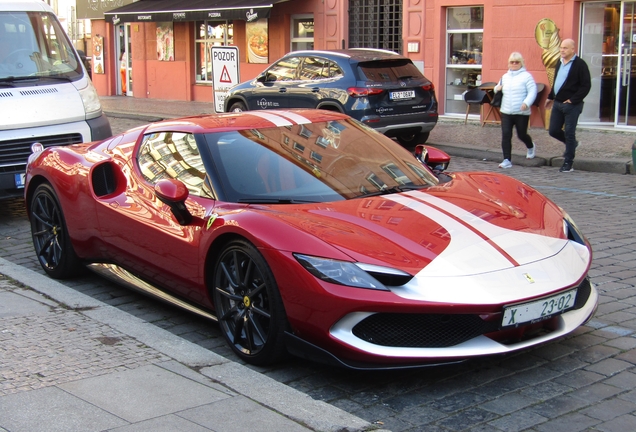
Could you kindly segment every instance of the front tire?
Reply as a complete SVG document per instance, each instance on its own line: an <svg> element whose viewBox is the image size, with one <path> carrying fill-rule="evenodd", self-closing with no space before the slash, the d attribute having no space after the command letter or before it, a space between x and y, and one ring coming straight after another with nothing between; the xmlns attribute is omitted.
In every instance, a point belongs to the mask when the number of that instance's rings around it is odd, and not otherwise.
<svg viewBox="0 0 636 432"><path fill-rule="evenodd" d="M425 144L429 137L430 132L419 132L421 133L409 134L401 135L397 137L399 143L403 146L408 149L413 149L416 145L421 144Z"/></svg>
<svg viewBox="0 0 636 432"><path fill-rule="evenodd" d="M230 112L240 112L247 111L247 109L244 103L242 102L234 102L230 107L229 113Z"/></svg>
<svg viewBox="0 0 636 432"><path fill-rule="evenodd" d="M264 365L276 362L285 355L284 333L287 323L284 307L273 275L265 260L255 247L249 243L241 240L232 242L224 248L215 265L213 298L216 312L223 335L235 354L248 363L256 365Z"/></svg>
<svg viewBox="0 0 636 432"><path fill-rule="evenodd" d="M57 279L66 279L78 275L82 269L81 263L75 252L71 243L61 206L53 189L49 184L44 183L37 187L31 199L29 213L33 242L38 261L46 273L51 277Z"/></svg>

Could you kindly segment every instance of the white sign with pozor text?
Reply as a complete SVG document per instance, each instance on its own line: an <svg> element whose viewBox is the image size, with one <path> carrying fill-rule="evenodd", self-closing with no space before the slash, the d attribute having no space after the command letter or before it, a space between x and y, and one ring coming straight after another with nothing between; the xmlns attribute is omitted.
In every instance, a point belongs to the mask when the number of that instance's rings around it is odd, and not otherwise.
<svg viewBox="0 0 636 432"><path fill-rule="evenodd" d="M233 46L212 46L211 53L213 77L213 87L215 110L217 112L224 112L224 102L230 88L239 83L239 55L238 48Z"/></svg>

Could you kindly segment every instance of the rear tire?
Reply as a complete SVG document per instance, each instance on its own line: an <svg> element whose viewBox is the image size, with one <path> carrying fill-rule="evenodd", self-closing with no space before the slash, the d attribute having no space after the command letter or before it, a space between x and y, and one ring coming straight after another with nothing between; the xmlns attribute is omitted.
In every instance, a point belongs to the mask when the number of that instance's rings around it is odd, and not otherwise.
<svg viewBox="0 0 636 432"><path fill-rule="evenodd" d="M274 277L265 260L254 246L244 240L237 240L228 244L221 253L215 266L213 294L214 307L224 337L236 355L246 362L255 365L264 365L274 363L286 355L284 333L287 326L287 320L282 300Z"/></svg>
<svg viewBox="0 0 636 432"><path fill-rule="evenodd" d="M33 242L38 261L46 273L51 277L57 279L66 279L80 274L83 269L71 243L61 205L52 187L46 182L37 187L31 199L29 210Z"/></svg>
<svg viewBox="0 0 636 432"><path fill-rule="evenodd" d="M401 135L397 137L398 142L403 146L408 149L414 149L416 145L420 144L424 144L429 138L430 132L419 132L421 133L409 134Z"/></svg>
<svg viewBox="0 0 636 432"><path fill-rule="evenodd" d="M242 102L234 102L230 107L229 113L230 112L240 112L247 111L247 109L244 103Z"/></svg>

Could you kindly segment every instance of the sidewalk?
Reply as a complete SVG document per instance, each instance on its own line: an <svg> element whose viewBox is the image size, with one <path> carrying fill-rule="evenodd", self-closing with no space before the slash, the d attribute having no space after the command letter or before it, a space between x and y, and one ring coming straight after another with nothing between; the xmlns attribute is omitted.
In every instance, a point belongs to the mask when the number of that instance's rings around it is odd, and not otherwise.
<svg viewBox="0 0 636 432"><path fill-rule="evenodd" d="M636 139L636 132L619 130L612 128L594 129L580 126L577 130L577 138L580 143L577 152L574 167L577 170L626 174L636 174L632 161L632 146ZM470 120L465 126L463 117L442 117L431 133L428 143L445 151L451 155L486 160L500 163L502 159L501 148L501 128L497 125L486 125L482 128L477 120ZM212 103L188 101L173 101L114 96L100 98L104 112L111 117L130 118L152 121L170 118L211 113L215 111ZM528 166L562 166L564 145L551 137L543 127L533 127L529 132L537 146L537 158L530 160L525 159L525 146L514 135L513 140L513 164Z"/></svg>
<svg viewBox="0 0 636 432"><path fill-rule="evenodd" d="M13 432L130 431L230 432L247 430L292 432L315 431L362 431L374 429L373 425L322 401L317 401L302 393L122 311L78 292L42 275L0 258L0 430Z"/></svg>

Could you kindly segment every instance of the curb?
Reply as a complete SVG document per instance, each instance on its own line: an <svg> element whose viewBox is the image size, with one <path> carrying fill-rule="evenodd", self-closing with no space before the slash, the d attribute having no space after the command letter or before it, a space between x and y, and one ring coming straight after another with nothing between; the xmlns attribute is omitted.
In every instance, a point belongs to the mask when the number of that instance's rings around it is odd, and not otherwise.
<svg viewBox="0 0 636 432"><path fill-rule="evenodd" d="M636 172L632 161L608 160L587 159L583 158L576 158L574 162L574 169L582 171L598 172L620 174L636 174ZM487 161L500 162L502 157L500 151L477 149L450 143L427 143L446 152L451 156L462 157ZM513 165L517 165L529 167L538 167L542 166L559 167L563 164L563 156L552 156L547 158L539 157L532 159L526 159L524 155L513 154L512 159Z"/></svg>
<svg viewBox="0 0 636 432"><path fill-rule="evenodd" d="M133 316L121 310L72 289L46 276L13 263L0 257L0 273L61 304L93 320L109 326L137 340L163 354L189 367L187 374L196 374L197 370L215 382L260 404L316 431L333 432L360 432L378 429L374 425L325 402L316 400L305 394L245 366L225 358L211 351ZM182 370L179 375L185 376Z"/></svg>

